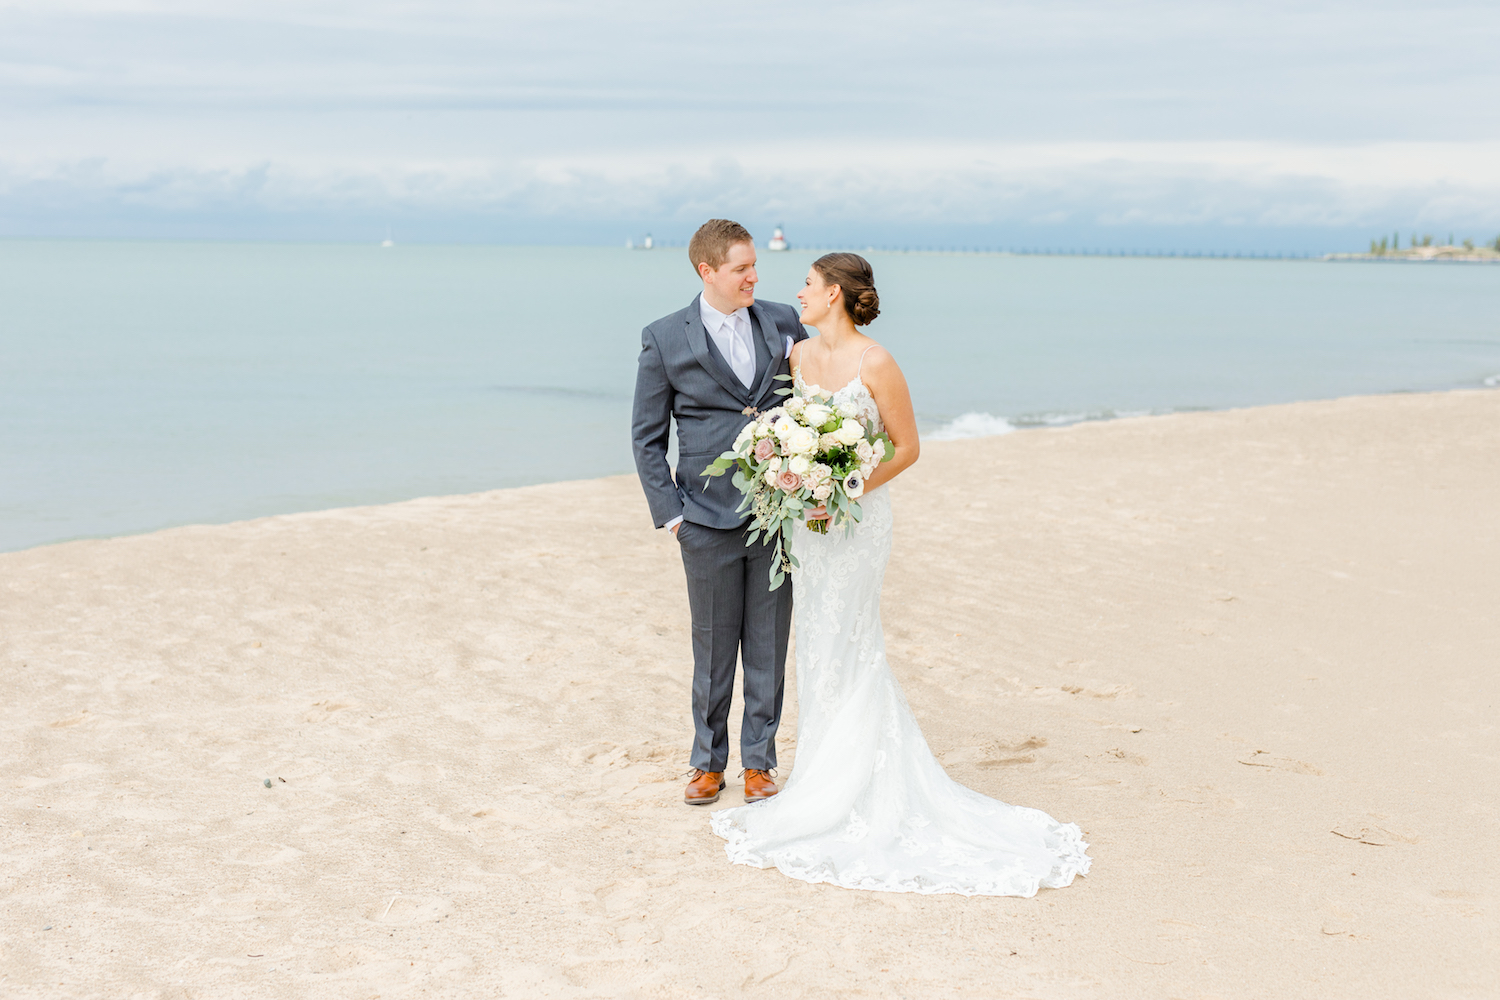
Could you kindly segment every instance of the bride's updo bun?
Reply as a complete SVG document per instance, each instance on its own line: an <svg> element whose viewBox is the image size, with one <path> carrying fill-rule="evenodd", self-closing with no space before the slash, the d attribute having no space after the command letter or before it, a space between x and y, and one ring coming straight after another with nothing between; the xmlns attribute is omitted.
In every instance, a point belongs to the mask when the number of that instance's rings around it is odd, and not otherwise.
<svg viewBox="0 0 1500 1000"><path fill-rule="evenodd" d="M868 326L879 314L879 297L873 282L873 270L868 261L855 253L837 252L819 257L812 265L829 285L838 285L843 292L842 300L844 307L856 326Z"/></svg>

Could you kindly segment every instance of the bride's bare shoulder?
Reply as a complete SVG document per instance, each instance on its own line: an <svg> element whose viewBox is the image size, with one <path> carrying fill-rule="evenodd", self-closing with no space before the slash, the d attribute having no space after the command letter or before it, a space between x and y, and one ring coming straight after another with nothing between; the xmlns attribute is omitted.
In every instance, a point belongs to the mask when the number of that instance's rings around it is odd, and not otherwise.
<svg viewBox="0 0 1500 1000"><path fill-rule="evenodd" d="M873 342L865 348L862 358L861 375L866 376L899 373L900 369L893 355L882 345L877 342Z"/></svg>

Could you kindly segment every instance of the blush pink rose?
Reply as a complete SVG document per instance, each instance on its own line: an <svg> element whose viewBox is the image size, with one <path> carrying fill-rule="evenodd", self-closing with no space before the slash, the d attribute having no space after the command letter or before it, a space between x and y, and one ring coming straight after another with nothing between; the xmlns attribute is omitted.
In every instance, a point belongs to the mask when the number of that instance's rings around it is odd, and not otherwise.
<svg viewBox="0 0 1500 1000"><path fill-rule="evenodd" d="M757 461L764 462L771 458L775 453L774 441L770 438L763 438L756 443L754 451L754 455Z"/></svg>
<svg viewBox="0 0 1500 1000"><path fill-rule="evenodd" d="M788 470L782 472L777 479L777 486L786 493L793 493L800 489L802 481L801 476Z"/></svg>

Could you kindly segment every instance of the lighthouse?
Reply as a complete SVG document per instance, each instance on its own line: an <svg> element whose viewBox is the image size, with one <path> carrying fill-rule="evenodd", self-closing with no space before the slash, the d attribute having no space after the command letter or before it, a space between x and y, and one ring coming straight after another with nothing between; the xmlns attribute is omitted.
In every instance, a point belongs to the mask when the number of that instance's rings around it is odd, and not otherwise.
<svg viewBox="0 0 1500 1000"><path fill-rule="evenodd" d="M765 248L770 251L785 251L789 250L789 244L785 238L782 226L778 225L774 230L772 235Z"/></svg>

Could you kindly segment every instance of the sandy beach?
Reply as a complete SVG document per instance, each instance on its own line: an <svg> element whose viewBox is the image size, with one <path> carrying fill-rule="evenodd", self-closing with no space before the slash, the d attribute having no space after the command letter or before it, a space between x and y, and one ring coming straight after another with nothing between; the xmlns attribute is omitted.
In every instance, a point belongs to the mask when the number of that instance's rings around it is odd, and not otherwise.
<svg viewBox="0 0 1500 1000"><path fill-rule="evenodd" d="M4 702L0 995L26 997L1037 998L1490 998L1500 982L1500 392L1378 396L1110 422L926 446L921 462L893 486L897 541L883 601L891 661L937 755L959 781L1082 826L1094 860L1088 877L1031 899L857 893L727 864L704 811L680 803L690 735L688 617L681 564L671 537L652 528L635 478L619 477L76 542L0 555L0 665ZM796 756L795 698L780 739L785 774ZM722 807L738 803L735 758Z"/></svg>

